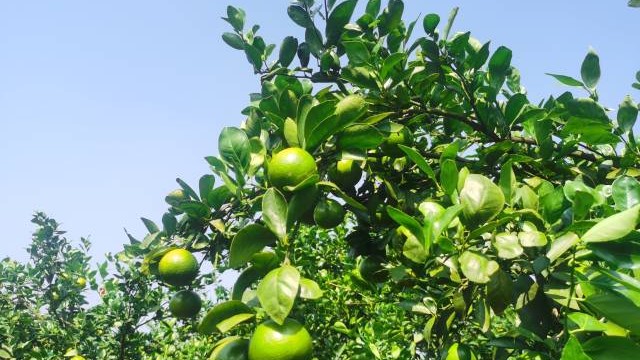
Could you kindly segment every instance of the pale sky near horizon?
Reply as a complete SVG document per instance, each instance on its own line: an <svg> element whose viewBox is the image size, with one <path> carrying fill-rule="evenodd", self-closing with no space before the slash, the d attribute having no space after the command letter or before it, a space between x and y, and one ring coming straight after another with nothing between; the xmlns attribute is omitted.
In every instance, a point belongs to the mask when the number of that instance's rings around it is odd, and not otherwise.
<svg viewBox="0 0 640 360"><path fill-rule="evenodd" d="M286 14L287 1L216 1L122 0L100 1L62 0L55 1L9 0L0 2L0 188L4 194L0 197L0 259L8 256L23 261L27 259L26 249L33 227L30 221L33 211L42 210L62 223L71 240L87 235L93 243L94 262L101 261L105 252L117 252L127 240L122 228L141 238L145 231L139 219L142 215L158 222L166 207L164 196L176 187L176 176L197 187L198 177L210 171L203 157L217 153L217 137L223 126L238 126L243 119L240 110L248 103L248 94L260 88L243 54L226 46L219 36L230 28L222 19L228 3L246 9L248 25L261 24L260 34L269 42L279 44L285 35L303 36L303 31L289 20ZM521 70L523 83L532 102L567 89L543 73L549 72L579 77L580 63L591 45L601 57L602 75L599 92L603 103L615 109L626 93L640 101L640 92L629 87L640 67L640 9L628 8L625 0L597 1L550 1L522 2L487 0L429 1L406 0L405 20L435 11L445 22L451 7L461 6L453 31L469 31L481 41L492 40L492 50L503 44L513 50L513 64Z"/></svg>

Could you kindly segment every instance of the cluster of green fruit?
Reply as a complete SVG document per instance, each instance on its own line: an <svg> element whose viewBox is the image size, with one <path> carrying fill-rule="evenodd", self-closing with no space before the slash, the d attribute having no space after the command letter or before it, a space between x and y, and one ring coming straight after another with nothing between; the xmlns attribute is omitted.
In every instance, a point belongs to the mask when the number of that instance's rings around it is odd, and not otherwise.
<svg viewBox="0 0 640 360"><path fill-rule="evenodd" d="M158 264L158 274L161 280L167 284L178 287L190 285L198 275L199 267L197 260L193 254L187 250L183 249L173 249L163 255ZM202 306L202 302L200 296L192 290L184 289L174 294L169 304L169 309L172 315L178 318L192 318L198 314Z"/></svg>

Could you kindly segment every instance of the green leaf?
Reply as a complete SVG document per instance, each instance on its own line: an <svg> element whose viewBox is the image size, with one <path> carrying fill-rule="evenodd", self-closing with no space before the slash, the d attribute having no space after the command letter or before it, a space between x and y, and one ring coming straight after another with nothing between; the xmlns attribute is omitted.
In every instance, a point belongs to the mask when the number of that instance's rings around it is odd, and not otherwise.
<svg viewBox="0 0 640 360"><path fill-rule="evenodd" d="M311 53L317 57L320 57L323 49L323 42L322 35L318 29L314 27L310 27L305 30L305 41L308 46Z"/></svg>
<svg viewBox="0 0 640 360"><path fill-rule="evenodd" d="M163 230L170 236L174 234L176 230L177 225L177 221L175 217L175 216L170 213L165 213L162 218Z"/></svg>
<svg viewBox="0 0 640 360"><path fill-rule="evenodd" d="M462 189L460 193L460 202L463 207L464 217L472 224L480 225L490 220L496 216L502 211L505 201L504 195L500 187L496 185L488 178L482 175L474 174L469 174L466 178Z"/></svg>
<svg viewBox="0 0 640 360"><path fill-rule="evenodd" d="M569 232L557 238L552 242L546 255L550 262L553 262L564 254L568 250L579 242L580 239L575 233Z"/></svg>
<svg viewBox="0 0 640 360"><path fill-rule="evenodd" d="M512 259L520 256L525 251L521 246L517 235L510 233L500 233L495 235L493 245L498 251L498 257L505 259Z"/></svg>
<svg viewBox="0 0 640 360"><path fill-rule="evenodd" d="M547 238L544 233L537 231L531 231L529 232L519 232L518 237L520 244L524 247L540 247L545 246L548 242Z"/></svg>
<svg viewBox="0 0 640 360"><path fill-rule="evenodd" d="M462 272L471 282L485 284L491 280L491 276L500 268L497 262L491 260L480 254L466 250L458 259Z"/></svg>
<svg viewBox="0 0 640 360"><path fill-rule="evenodd" d="M227 6L227 18L222 18L230 24L231 24L235 31L239 32L243 30L245 19L245 14L244 10L231 6Z"/></svg>
<svg viewBox="0 0 640 360"><path fill-rule="evenodd" d="M229 266L233 268L237 268L246 264L254 254L260 251L266 246L270 246L275 244L276 238L273 232L261 225L257 224L251 224L240 229L233 239L229 251Z"/></svg>
<svg viewBox="0 0 640 360"><path fill-rule="evenodd" d="M314 281L310 279L304 278L300 278L300 298L315 300L320 298L324 295L318 284Z"/></svg>
<svg viewBox="0 0 640 360"><path fill-rule="evenodd" d="M389 3L382 13L379 18L379 22L378 27L380 36L384 36L388 34L399 26L402 20L402 15L404 11L404 5L403 1L399 0L389 0Z"/></svg>
<svg viewBox="0 0 640 360"><path fill-rule="evenodd" d="M408 259L416 263L421 264L426 262L428 254L424 246L424 243L420 241L413 235L410 232L403 246L403 255Z"/></svg>
<svg viewBox="0 0 640 360"><path fill-rule="evenodd" d="M432 227L434 239L438 237L458 216L462 210L462 205L458 204L449 207L437 217L437 218L433 223L433 229Z"/></svg>
<svg viewBox="0 0 640 360"><path fill-rule="evenodd" d="M599 57L592 48L591 48L583 61L581 68L581 75L582 79L586 86L592 89L595 88L599 80L601 73L599 61Z"/></svg>
<svg viewBox="0 0 640 360"><path fill-rule="evenodd" d="M208 203L209 194L213 190L215 183L215 178L213 175L209 174L204 174L199 180L199 192L200 198Z"/></svg>
<svg viewBox="0 0 640 360"><path fill-rule="evenodd" d="M284 67L288 67L293 60L296 54L298 47L298 41L295 37L291 36L284 37L284 39L280 48L279 55L279 63Z"/></svg>
<svg viewBox="0 0 640 360"><path fill-rule="evenodd" d="M150 234L156 233L160 231L158 227L153 221L143 217L142 216L141 220L147 229Z"/></svg>
<svg viewBox="0 0 640 360"><path fill-rule="evenodd" d="M366 207L353 198L347 194L335 184L331 182L327 181L322 181L317 183L318 186L329 188L332 193L337 196L341 198L347 204L355 209L362 211L367 211L367 207Z"/></svg>
<svg viewBox="0 0 640 360"><path fill-rule="evenodd" d="M191 217L198 219L207 219L211 214L210 208L206 205L198 201L188 200L189 201L184 201L177 207Z"/></svg>
<svg viewBox="0 0 640 360"><path fill-rule="evenodd" d="M619 239L627 235L635 229L640 215L640 205L637 205L624 211L608 217L600 221L592 227L582 236L582 240L587 243L598 242L605 242Z"/></svg>
<svg viewBox="0 0 640 360"><path fill-rule="evenodd" d="M369 0L367 3L365 11L367 15L368 14L373 17L377 16L380 11L381 5L381 0Z"/></svg>
<svg viewBox="0 0 640 360"><path fill-rule="evenodd" d="M454 7L451 11L449 15L448 20L443 32L443 38L444 40L448 40L449 34L459 10L459 8L458 7Z"/></svg>
<svg viewBox="0 0 640 360"><path fill-rule="evenodd" d="M457 188L458 178L458 171L457 166L455 161L450 159L446 159L441 163L440 176L440 184L444 190L445 194L451 195L455 192Z"/></svg>
<svg viewBox="0 0 640 360"><path fill-rule="evenodd" d="M319 195L319 190L317 186L307 186L294 193L289 202L287 213L288 219L287 228L291 228L295 222L300 219L303 215L307 214L312 210L316 203Z"/></svg>
<svg viewBox="0 0 640 360"><path fill-rule="evenodd" d="M272 320L281 325L282 325L292 309L299 290L300 275L297 269L289 265L284 265L281 267L270 271L259 284L257 290L257 296L262 306Z"/></svg>
<svg viewBox="0 0 640 360"><path fill-rule="evenodd" d="M570 336L570 337L562 351L562 355L560 360L593 360L588 356L587 356L578 340L574 336Z"/></svg>
<svg viewBox="0 0 640 360"><path fill-rule="evenodd" d="M506 77L507 71L510 69L512 56L512 51L506 47L500 46L494 53L491 57L489 61L489 72L492 78L499 79Z"/></svg>
<svg viewBox="0 0 640 360"><path fill-rule="evenodd" d="M425 241L426 237L423 230L422 226L417 220L400 210L391 206L386 206L386 210L388 214L395 222L409 230L413 236L414 236L419 240ZM428 247L425 243L425 249L428 253Z"/></svg>
<svg viewBox="0 0 640 360"><path fill-rule="evenodd" d="M584 87L584 84L580 81L568 76L556 74L547 73L545 74L553 77L560 82L565 85L577 87Z"/></svg>
<svg viewBox="0 0 640 360"><path fill-rule="evenodd" d="M262 200L262 214L263 220L271 232L273 232L279 240L284 241L287 235L287 201L280 191L274 188L269 188L265 193Z"/></svg>
<svg viewBox="0 0 640 360"><path fill-rule="evenodd" d="M218 342L211 353L209 360L216 360L235 359L240 360L247 359L248 354L249 340L233 336L224 339Z"/></svg>
<svg viewBox="0 0 640 360"><path fill-rule="evenodd" d="M243 130L233 127L225 127L220 134L218 141L219 152L222 159L233 165L234 169L243 174L248 170L251 158L251 146L247 135Z"/></svg>
<svg viewBox="0 0 640 360"><path fill-rule="evenodd" d="M624 337L603 336L599 336L586 341L582 346L586 354L593 360L611 360L636 359L640 351L640 346L629 339Z"/></svg>
<svg viewBox="0 0 640 360"><path fill-rule="evenodd" d="M617 119L618 125L623 132L626 133L630 131L633 127L637 119L638 115L638 105L634 103L631 97L627 95L619 106L617 114Z"/></svg>
<svg viewBox="0 0 640 360"><path fill-rule="evenodd" d="M233 287L231 295L232 300L242 300L245 290L251 286L255 282L260 279L264 276L271 270L276 267L263 267L255 265L249 267L242 271L236 280ZM276 265L277 268L277 262Z"/></svg>
<svg viewBox="0 0 640 360"><path fill-rule="evenodd" d="M407 56L404 52L395 53L390 55L385 59L382 67L380 71L380 77L383 79L388 79L389 75L393 76L396 71L402 71L403 65L407 57Z"/></svg>
<svg viewBox="0 0 640 360"><path fill-rule="evenodd" d="M348 24L354 11L357 1L358 0L346 0L335 7L329 16L326 26L327 47L337 44L343 31L344 26Z"/></svg>
<svg viewBox="0 0 640 360"><path fill-rule="evenodd" d="M262 67L263 63L262 57L263 53L261 50L254 46L246 43L244 49L247 59L251 65L253 65L255 71L260 71Z"/></svg>
<svg viewBox="0 0 640 360"><path fill-rule="evenodd" d="M499 182L500 187L505 197L507 203L511 205L511 200L514 193L515 193L516 183L515 173L513 171L513 161L508 161L502 166L501 170Z"/></svg>
<svg viewBox="0 0 640 360"><path fill-rule="evenodd" d="M343 41L342 44L344 47L348 58L351 64L356 65L360 65L364 64L368 62L371 56L370 52L365 43L361 40L353 40L349 41Z"/></svg>
<svg viewBox="0 0 640 360"><path fill-rule="evenodd" d="M435 173L424 157L414 148L411 148L401 144L397 145L407 156L411 161L413 161L420 170L436 183L438 183Z"/></svg>
<svg viewBox="0 0 640 360"><path fill-rule="evenodd" d="M640 311L640 307L637 306L631 301L625 297L611 292L607 293L602 293L591 295L586 298L585 303L596 310L608 320L613 322L629 330L636 335L640 334Z"/></svg>
<svg viewBox="0 0 640 360"><path fill-rule="evenodd" d="M356 95L350 95L337 102L327 102L314 106L308 113L304 130L305 132L306 146L308 150L313 150L329 137L343 130L361 117L366 111L366 104L363 97Z"/></svg>
<svg viewBox="0 0 640 360"><path fill-rule="evenodd" d="M560 136L565 138L571 136L579 136L580 141L586 142L591 145L610 144L614 145L621 141L619 137L611 133L612 127L610 122L603 122L599 120L575 117L571 117L564 126L560 134Z"/></svg>
<svg viewBox="0 0 640 360"><path fill-rule="evenodd" d="M228 201L233 195L227 186L221 186L212 190L209 194L207 200L210 206L215 209L218 209Z"/></svg>
<svg viewBox="0 0 640 360"><path fill-rule="evenodd" d="M286 117L284 124L284 136L287 143L290 147L300 147L298 132L298 125L291 117Z"/></svg>
<svg viewBox="0 0 640 360"><path fill-rule="evenodd" d="M513 282L507 273L502 270L498 270L490 276L490 280L487 285L487 301L495 313L499 315L512 303L514 286Z"/></svg>
<svg viewBox="0 0 640 360"><path fill-rule="evenodd" d="M187 195L193 199L199 200L199 198L197 194L186 182L179 178L176 178L176 181L184 191Z"/></svg>
<svg viewBox="0 0 640 360"><path fill-rule="evenodd" d="M423 22L423 27L426 33L432 35L435 33L435 29L436 29L440 21L440 16L432 13L433 14L428 14L424 17Z"/></svg>
<svg viewBox="0 0 640 360"><path fill-rule="evenodd" d="M572 334L578 331L583 332L603 332L607 330L607 326L594 317L590 315L583 313L576 312L568 314L569 320L573 322L578 328L577 330L572 330Z"/></svg>
<svg viewBox="0 0 640 360"><path fill-rule="evenodd" d="M614 265L618 268L627 269L640 269L640 244L633 242L609 242L605 243L593 243L589 244L589 249L593 251L594 254L603 260L608 262Z"/></svg>
<svg viewBox="0 0 640 360"><path fill-rule="evenodd" d="M223 41L228 45L233 48L239 50L244 50L245 46L244 40L238 35L234 33L226 32L222 34L222 37Z"/></svg>
<svg viewBox="0 0 640 360"><path fill-rule="evenodd" d="M618 210L626 210L640 203L640 183L635 178L628 176L621 176L614 181L611 188L612 190L612 197Z"/></svg>
<svg viewBox="0 0 640 360"><path fill-rule="evenodd" d="M253 318L255 314L252 309L240 301L234 300L229 301L218 304L213 309L209 310L198 326L198 332L204 335L211 335L218 331L223 333L231 329L236 325Z"/></svg>
<svg viewBox="0 0 640 360"><path fill-rule="evenodd" d="M525 105L529 103L529 102L525 94L518 93L513 95L508 101L505 110L505 121L507 124L511 124L515 123L519 116L523 111L525 109Z"/></svg>
<svg viewBox="0 0 640 360"><path fill-rule="evenodd" d="M337 144L340 149L353 150L366 150L375 148L384 142L385 137L376 127L366 124L356 124L348 127L340 134L337 140Z"/></svg>
<svg viewBox="0 0 640 360"><path fill-rule="evenodd" d="M302 7L298 5L292 5L288 7L287 12L290 18L298 25L305 28L313 27L313 22L307 11Z"/></svg>

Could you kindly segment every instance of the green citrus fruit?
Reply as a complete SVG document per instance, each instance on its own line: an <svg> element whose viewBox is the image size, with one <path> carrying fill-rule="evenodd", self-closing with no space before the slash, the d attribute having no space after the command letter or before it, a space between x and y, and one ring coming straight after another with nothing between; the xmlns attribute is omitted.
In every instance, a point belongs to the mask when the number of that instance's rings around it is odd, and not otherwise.
<svg viewBox="0 0 640 360"><path fill-rule="evenodd" d="M370 256L362 259L359 265L358 270L361 277L365 280L369 282L376 283L380 283L386 281L388 277L388 272L382 265L383 259L379 257L375 256Z"/></svg>
<svg viewBox="0 0 640 360"><path fill-rule="evenodd" d="M313 216L316 224L321 227L327 229L333 228L340 224L344 219L346 212L342 205L336 201L332 199L326 199L319 201L314 210Z"/></svg>
<svg viewBox="0 0 640 360"><path fill-rule="evenodd" d="M196 316L199 312L202 306L202 302L199 295L194 292L190 290L181 290L174 295L170 301L169 305L169 309L171 313L174 317L181 318L190 318Z"/></svg>
<svg viewBox="0 0 640 360"><path fill-rule="evenodd" d="M86 285L86 279L83 277L79 277L76 281L76 283L77 287L82 288L84 288Z"/></svg>
<svg viewBox="0 0 640 360"><path fill-rule="evenodd" d="M288 186L296 186L308 178L317 174L317 167L314 158L306 151L300 148L287 148L274 155L269 163L268 170L268 178L271 184L276 187L281 188Z"/></svg>
<svg viewBox="0 0 640 360"><path fill-rule="evenodd" d="M176 286L182 286L190 284L196 277L198 273L198 263L194 255L188 251L183 249L174 249L165 254L161 259L158 265L158 272L161 279L168 284Z"/></svg>
<svg viewBox="0 0 640 360"><path fill-rule="evenodd" d="M307 330L297 321L292 319L286 319L282 325L280 325L270 319L257 327L251 338L249 345L249 360L310 360L312 357L312 350L313 346L311 337Z"/></svg>
<svg viewBox="0 0 640 360"><path fill-rule="evenodd" d="M76 355L71 358L69 359L72 360L86 360L85 357L84 357L80 355Z"/></svg>
<svg viewBox="0 0 640 360"><path fill-rule="evenodd" d="M178 206L184 201L188 200L188 196L186 194L183 189L177 189L171 192L165 197L165 201L170 205L173 206Z"/></svg>
<svg viewBox="0 0 640 360"><path fill-rule="evenodd" d="M247 339L237 338L237 337L227 341L223 339L214 349L210 356L209 360L248 360L248 348L249 342Z"/></svg>
<svg viewBox="0 0 640 360"><path fill-rule="evenodd" d="M357 184L360 180L362 176L362 169L359 167L358 163L350 159L346 159L340 160L337 163L330 167L328 172L329 180L333 182L342 188L351 188Z"/></svg>
<svg viewBox="0 0 640 360"><path fill-rule="evenodd" d="M382 150L385 155L396 158L404 156L405 154L399 147L398 145L402 145L409 146L413 143L413 138L410 130L404 126L400 125L397 131L390 132L388 136L382 144L381 147Z"/></svg>
<svg viewBox="0 0 640 360"><path fill-rule="evenodd" d="M455 343L447 350L447 355L445 360L477 360L475 355L467 345Z"/></svg>

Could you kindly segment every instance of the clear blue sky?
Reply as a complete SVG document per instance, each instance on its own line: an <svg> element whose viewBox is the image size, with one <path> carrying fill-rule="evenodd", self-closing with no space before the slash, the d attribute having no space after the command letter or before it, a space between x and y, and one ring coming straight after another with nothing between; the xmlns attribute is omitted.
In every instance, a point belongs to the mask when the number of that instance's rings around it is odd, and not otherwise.
<svg viewBox="0 0 640 360"><path fill-rule="evenodd" d="M286 16L287 1L114 0L104 1L58 0L54 1L10 0L0 2L0 203L1 255L23 260L33 227L29 221L34 210L42 210L62 222L70 237L91 236L95 260L101 259L104 252L117 252L126 240L123 228L140 237L145 233L138 217L144 216L158 221L166 207L162 198L177 185L174 180L178 176L193 184L209 169L203 157L217 153L217 136L223 126L238 125L244 118L239 112L247 103L249 93L258 90L258 82L241 53L226 46L219 37L229 27L220 19L229 3L246 9L249 24L259 23L263 37L278 44L285 35L303 33ZM640 69L640 10L626 7L627 0L595 1L430 1L407 0L407 20L433 11L445 19L453 5L462 7L453 31L470 30L480 41L492 40L492 49L504 44L514 51L513 62L520 70L532 101L565 90L543 73L549 72L578 76L580 64L590 45L600 54L603 71L600 90L603 103L616 108L623 96L631 92L638 101L639 92L629 88L636 71Z"/></svg>

